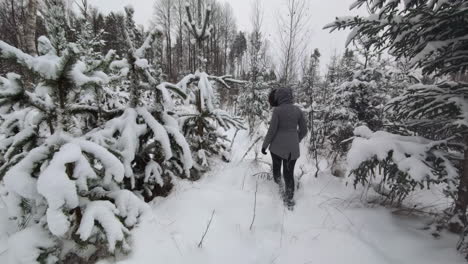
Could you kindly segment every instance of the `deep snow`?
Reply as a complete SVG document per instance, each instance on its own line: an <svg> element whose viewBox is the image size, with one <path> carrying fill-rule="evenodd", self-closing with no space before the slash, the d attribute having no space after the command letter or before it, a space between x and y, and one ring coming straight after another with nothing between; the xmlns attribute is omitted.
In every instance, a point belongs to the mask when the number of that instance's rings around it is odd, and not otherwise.
<svg viewBox="0 0 468 264"><path fill-rule="evenodd" d="M371 208L359 200L363 191L356 191L350 186L346 187L343 179L339 179L324 173L318 179L314 177L304 155L299 160L296 175L300 174L300 166L310 172L302 177L300 189L296 193L296 206L294 211L285 210L273 181L251 176L257 172L269 169L264 163L255 163L250 159L239 161L248 145L245 133L241 132L236 140L232 163L220 163L212 171L197 182L179 181L174 191L169 197L156 200L152 204L154 216L145 220L135 232L133 251L130 257L117 263L121 264L152 263L221 263L225 264L232 263L296 263L300 264L313 263L346 263L373 264L402 263L415 264L466 263L456 251L455 246L458 236L446 233L439 239L434 239L428 231L422 230L427 219L396 215L388 209L377 207ZM252 220L255 188L258 182L256 217L252 230L248 230ZM213 211L215 210L213 220L201 248L197 247ZM264 156L261 160L270 162L269 156ZM114 261L102 261L102 263L109 263Z"/></svg>
<svg viewBox="0 0 468 264"><path fill-rule="evenodd" d="M296 207L292 212L285 209L279 196L277 187L272 180L252 176L257 172L268 171L269 156L262 156L262 162L253 162L250 154L244 161L240 160L248 146L246 132L240 132L236 139L232 163L217 163L212 171L197 182L177 181L174 191L166 198L159 198L151 203L154 214L146 217L134 231L133 251L131 255L118 261L113 259L103 260L101 264L113 263L126 264L171 263L214 264L245 263L296 263L300 264L313 263L333 264L338 263L379 264L405 263L412 264L466 263L455 249L458 236L446 233L439 239L434 239L428 231L422 229L428 219L420 217L393 214L392 210L377 206L371 206L361 201L362 190L355 190L350 186L345 186L345 180L323 173L315 179L313 169L304 154L300 159L296 168L296 175L300 175L301 167L308 172L302 176L300 189L296 192ZM7 263L8 248L5 234L7 230L4 224L5 211L0 212L0 263ZM215 211L212 222L201 249L197 247L213 211ZM252 230L249 229L252 219L256 184L258 184L256 214ZM426 197L427 193L419 196L432 203L433 196Z"/></svg>

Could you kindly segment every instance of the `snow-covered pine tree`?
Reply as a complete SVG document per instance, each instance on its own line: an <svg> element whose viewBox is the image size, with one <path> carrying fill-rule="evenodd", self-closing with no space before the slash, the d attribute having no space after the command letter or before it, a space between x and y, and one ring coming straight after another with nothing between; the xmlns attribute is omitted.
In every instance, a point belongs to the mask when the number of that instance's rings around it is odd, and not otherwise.
<svg viewBox="0 0 468 264"><path fill-rule="evenodd" d="M62 1L54 1L49 7L46 20L50 38L40 37L38 41L38 56L32 56L0 40L0 53L2 57L15 61L23 67L25 71L37 81L31 88L23 84L21 75L10 73L0 79L0 104L2 108L0 115L0 147L0 173L2 192L2 199L6 206L11 226L9 241L10 263L22 263L26 257L29 263L55 263L61 260L95 261L99 257L127 252L130 248L128 243L129 231L148 209L147 205L135 195L123 188L124 167L117 154L89 140L79 122L80 117L73 114L77 107L76 100L85 95L81 88L91 84L102 87L110 78L97 65L109 65L110 55L96 64L79 55L85 53L78 44L66 42L65 33L68 26L65 19L65 9ZM31 245L26 250L23 245Z"/></svg>
<svg viewBox="0 0 468 264"><path fill-rule="evenodd" d="M372 129L378 129L382 128L383 109L386 102L383 91L382 82L384 75L380 70L373 68L369 68L355 71L353 79L349 81L346 81L335 88L335 94L331 100L327 117L330 122L329 134L328 138L333 154L333 162L340 163L341 157L343 157L349 148L349 144L346 140L353 136L353 129L358 126L363 125L369 126Z"/></svg>
<svg viewBox="0 0 468 264"><path fill-rule="evenodd" d="M315 99L313 98L317 97L317 93L319 89L320 79L320 57L321 55L318 49L314 49L314 52L310 56L306 64L306 65L301 82L297 90L298 97L305 106L307 110L308 114L308 123L309 131L311 131L311 127L313 122L313 111L312 107L314 103Z"/></svg>
<svg viewBox="0 0 468 264"><path fill-rule="evenodd" d="M272 88L272 83L265 80L264 76L267 76L267 65L266 61L268 57L267 52L267 40L264 38L261 30L263 21L263 8L260 0L255 0L252 4L251 15L252 31L249 35L248 39L247 54L248 68L249 70L247 74L248 80L239 92L239 97L235 98L238 104L238 113L247 120L249 135L254 145L250 149L254 150L256 160L260 152L261 139L264 138L264 133L269 117L268 109L270 108L268 101L268 95Z"/></svg>
<svg viewBox="0 0 468 264"><path fill-rule="evenodd" d="M406 1L402 4L398 1L381 0L377 1L357 0L352 7L369 6L372 13L366 17L351 17L339 18L325 28L335 29L351 28L352 32L348 38L348 42L357 36L365 36L372 37L372 47L379 49L389 48L390 53L398 57L411 59L412 65L421 67L424 73L434 73L438 75L449 74L465 73L468 62L466 39L468 35L466 15L468 11L468 2L461 0L444 1L440 0ZM450 174L457 176L458 190L453 193L455 204L451 218L448 222L449 228L454 231L460 231L465 225L465 231L458 248L468 253L468 229L466 212L468 204L468 123L466 119L467 93L467 83L449 81L443 80L431 85L417 84L409 88L405 94L391 103L392 107L398 112L402 119L414 126L423 127L431 131L434 127L439 133L431 133L435 140L450 140L450 153L454 154L454 162L460 157L463 161L459 167L459 174ZM454 148L457 144L462 149ZM463 153L457 155L457 150Z"/></svg>
<svg viewBox="0 0 468 264"><path fill-rule="evenodd" d="M226 111L217 108L216 96L213 82L219 84L221 88L230 89L229 83L242 83L233 79L229 75L218 77L208 75L204 70L205 60L202 55L202 42L209 37L212 27L210 23L211 6L207 6L203 19L197 23L193 18L190 8L190 4L187 1L186 6L187 19L184 23L192 36L196 40L198 48L197 52L199 60L199 69L196 73L185 76L177 85L184 91L188 92L190 96L189 104L179 108L183 132L190 144L193 151L197 153L196 158L196 165L197 171L202 171L207 169L209 165L207 157L215 155L222 157L226 161L230 161L230 150L229 141L226 134L218 129L221 127L225 131L232 127L239 129L243 129L242 120L238 117L232 116Z"/></svg>
<svg viewBox="0 0 468 264"><path fill-rule="evenodd" d="M129 48L126 58L111 63L110 67L122 75L122 84L129 93L129 101L122 114L107 122L103 128L91 133L92 140L111 149L120 154L124 166L125 182L127 188L142 194L147 201L158 195L167 195L172 186L171 180L176 177L191 178L190 171L193 165L191 151L187 142L179 128L177 117L173 112L175 104L172 96L177 96L184 100L188 96L177 86L169 83L161 82L158 77L160 72L152 66L145 57L151 49L156 40L162 35L162 31L158 28L153 29L148 35L141 47L135 48L134 35L131 30L133 23L127 21L123 31ZM127 15L125 20L132 20L132 16Z"/></svg>
<svg viewBox="0 0 468 264"><path fill-rule="evenodd" d="M354 73L358 66L358 64L357 66L358 60L356 54L355 55L356 52L350 49L346 48L341 58L340 59L339 65L337 65L338 69L337 77L338 83L341 83L346 81L350 81L354 77ZM364 64L363 68L366 68L367 64Z"/></svg>
<svg viewBox="0 0 468 264"><path fill-rule="evenodd" d="M216 99L213 82L219 83L224 88L231 88L226 82L239 82L228 76L219 77L211 76L204 72L197 72L186 76L176 85L189 93L190 98L188 104L178 107L178 112L181 119L182 127L185 136L190 144L193 151L197 153L196 158L197 163L196 167L199 172L205 170L209 167L208 157L213 156L219 156L225 161L230 161L230 142L225 132L231 128L240 129L244 129L243 122L241 118L230 114L226 111L216 107Z"/></svg>
<svg viewBox="0 0 468 264"><path fill-rule="evenodd" d="M102 126L106 121L115 116L122 113L128 99L127 93L123 91L123 87L120 85L122 76L117 72L111 69L110 64L117 59L117 55L115 51L111 50L106 54L100 52L104 47L104 42L102 38L106 32L101 30L97 34L93 32L92 25L85 16L80 32L77 37L76 44L78 48L77 56L80 58L80 62L76 69L80 69L85 75L92 73L107 75L106 81L102 83L96 82L78 82L81 96L76 98L72 114L84 114L82 119L84 132L89 131L96 127Z"/></svg>
<svg viewBox="0 0 468 264"><path fill-rule="evenodd" d="M302 79L297 89L297 95L307 114L307 120L309 135L309 140L308 145L309 152L313 157L317 166L318 160L318 145L320 126L324 124L319 116L321 111L322 102L319 97L319 90L321 89L320 70L320 57L321 55L318 49L314 49L314 51L305 63ZM318 176L318 169L316 174Z"/></svg>
<svg viewBox="0 0 468 264"><path fill-rule="evenodd" d="M261 53L265 51L262 48L264 44L262 35L259 28L257 28L250 34L248 52L249 56L249 73L248 71L249 80L243 88L238 98L239 114L245 118L249 126L249 135L253 138L257 138L261 125L268 121L269 116L266 110L269 109L268 101L267 99L270 86L264 81L263 74L266 70L265 65L262 65L261 58L266 55Z"/></svg>

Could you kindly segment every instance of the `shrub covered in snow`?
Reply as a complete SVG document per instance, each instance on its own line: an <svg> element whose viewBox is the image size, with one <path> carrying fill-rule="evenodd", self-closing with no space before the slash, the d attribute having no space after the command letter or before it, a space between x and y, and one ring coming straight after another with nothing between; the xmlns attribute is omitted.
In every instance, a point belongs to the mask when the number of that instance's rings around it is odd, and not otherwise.
<svg viewBox="0 0 468 264"><path fill-rule="evenodd" d="M349 166L349 172L353 177L354 187L358 184L367 185L372 185L376 191L386 196L389 201L400 204L409 193L417 188L429 188L431 184L436 184L445 183L447 194L453 194L455 190L455 186L458 176L458 170L451 161L451 157L446 151L447 145L447 141L434 141L416 136L402 136L382 131L372 132L367 126L361 126L354 129L354 139L350 149L347 154L347 162Z"/></svg>
<svg viewBox="0 0 468 264"><path fill-rule="evenodd" d="M251 80L244 86L238 98L237 98L239 109L239 114L245 118L249 126L249 134L253 138L257 137L256 132L259 132L259 127L268 122L270 106L268 102L268 95L270 91L271 85L263 81L263 77L260 76L256 81Z"/></svg>
<svg viewBox="0 0 468 264"><path fill-rule="evenodd" d="M182 79L177 85L187 91L190 97L188 104L180 107L178 111L183 132L189 142L193 151L197 153L196 160L200 170L206 169L209 166L207 158L214 155L222 157L226 161L230 161L230 150L229 141L225 132L231 128L243 129L242 120L238 117L232 116L227 112L216 107L214 88L212 82L216 81L225 87L229 87L225 80L231 81L230 76L217 77L213 77L203 72L197 72L197 73L189 75Z"/></svg>
<svg viewBox="0 0 468 264"><path fill-rule="evenodd" d="M331 101L326 108L328 124L327 142L330 146L333 152L338 158L349 150L349 141L345 141L353 136L353 130L356 126L363 125L369 126L372 129L381 129L383 125L383 108L387 99L383 92L383 85L384 74L382 70L375 68L356 70L353 78L336 87L334 96L330 99Z"/></svg>
<svg viewBox="0 0 468 264"><path fill-rule="evenodd" d="M135 48L128 31L126 31L127 45L131 47L126 58L109 64L111 68L122 73L123 79L122 85L129 91L129 102L122 114L108 121L103 128L90 132L90 138L94 141L105 146L120 154L124 167L125 181L127 188L140 192L148 201L157 195L166 195L171 187L171 179L175 177L190 178L190 170L192 166L192 160L191 151L187 142L180 130L174 110L173 95L185 100L186 94L175 85L159 82L152 67L144 57L146 53L152 46L157 37L161 36L161 31L157 28L148 34L148 36L140 48Z"/></svg>

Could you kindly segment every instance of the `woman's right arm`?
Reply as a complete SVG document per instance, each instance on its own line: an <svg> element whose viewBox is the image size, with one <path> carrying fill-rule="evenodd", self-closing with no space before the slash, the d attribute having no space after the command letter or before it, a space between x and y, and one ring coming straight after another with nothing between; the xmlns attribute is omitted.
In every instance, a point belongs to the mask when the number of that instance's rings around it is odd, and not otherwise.
<svg viewBox="0 0 468 264"><path fill-rule="evenodd" d="M274 108L268 131L266 135L263 143L262 148L266 150L271 143L277 131L279 122L278 117L277 108Z"/></svg>

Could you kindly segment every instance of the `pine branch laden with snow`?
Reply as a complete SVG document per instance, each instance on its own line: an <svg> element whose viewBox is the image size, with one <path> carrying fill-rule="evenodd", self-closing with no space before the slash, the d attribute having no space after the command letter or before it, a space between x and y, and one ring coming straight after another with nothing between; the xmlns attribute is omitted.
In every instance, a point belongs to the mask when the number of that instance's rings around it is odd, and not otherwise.
<svg viewBox="0 0 468 264"><path fill-rule="evenodd" d="M220 156L226 161L230 161L230 149L227 138L224 132L231 128L244 129L243 122L241 118L231 115L225 111L217 108L217 100L215 89L213 82L219 83L224 88L229 88L226 82L232 81L230 76L214 77L209 75L204 72L197 72L194 74L190 74L184 77L177 85L182 90L189 94L189 100L187 100L185 105L177 107L177 112L180 117L180 123L184 134L190 144L192 150L198 153L198 163L202 168L206 169L209 164L207 160L207 156Z"/></svg>
<svg viewBox="0 0 468 264"><path fill-rule="evenodd" d="M182 78L176 86L181 90L190 95L190 101L198 106L199 111L211 111L215 109L214 107L217 99L215 93L215 83L221 86L219 88L230 89L230 84L245 84L247 82L233 79L231 75L217 76L211 76L204 72L197 71L195 74L189 74ZM201 100L198 99L199 96Z"/></svg>
<svg viewBox="0 0 468 264"><path fill-rule="evenodd" d="M447 153L448 140L433 141L417 136L401 136L382 131L373 132L365 126L359 126L354 131L354 138L350 149L347 155L347 161L349 168L349 173L353 178L354 186L361 184L365 186L370 183L379 192L384 193L390 201L400 204L406 196L417 188L428 188L432 184L445 184L446 192L452 194L456 191L456 183L459 177L458 168L451 162L456 158L461 158L460 153Z"/></svg>
<svg viewBox="0 0 468 264"><path fill-rule="evenodd" d="M466 151L467 139L466 135L467 131L467 115L468 111L466 97L467 96L466 83L447 81L442 81L431 85L427 85L419 83L411 86L400 96L392 100L389 104L388 109L393 111L396 117L404 122L410 129L435 140L441 140L447 138L451 138L446 151L446 155L453 153L465 153L464 157L457 157L452 159L459 166L459 175L457 183L458 192L452 192L447 195L454 198L455 202L455 207L450 213L447 227L451 230L459 232L462 230L465 223L466 213L464 209L464 191L466 188ZM460 240L466 241L466 236ZM464 252L467 248L460 248Z"/></svg>
<svg viewBox="0 0 468 264"><path fill-rule="evenodd" d="M46 263L56 263L58 260L58 256L51 254L50 249L54 247L56 242L50 234L39 224L35 224L11 235L8 240L8 263L14 264L31 263L39 263L38 260L42 260Z"/></svg>
<svg viewBox="0 0 468 264"><path fill-rule="evenodd" d="M110 72L109 66L116 56L112 50L105 56L98 56L94 53L94 58L87 57L84 51L84 42L79 45L71 43L60 44L66 49L59 52L52 45L48 38L41 36L38 41L39 56L31 56L14 47L0 41L0 56L15 60L22 66L29 70L31 75L36 75L38 80L32 90L25 88L20 76L14 73L7 74L6 78L0 76L0 102L3 112L0 116L2 122L0 126L3 137L1 154L4 154L0 166L0 178L4 175L7 169L22 159L26 153L39 143L38 139L46 138L56 131L63 130L78 135L83 134L85 130L80 130L84 125L78 124L87 118L90 114L95 118L105 115L112 116L116 110L112 108L105 109L101 104L103 98L96 95L96 91L104 90L103 86L109 82L109 76L103 71ZM79 113L79 117L71 117Z"/></svg>
<svg viewBox="0 0 468 264"><path fill-rule="evenodd" d="M230 142L225 133L229 129L233 128L240 129L245 129L243 125L243 120L238 117L234 117L222 110L215 110L212 112L205 111L200 113L193 104L179 109L179 114L181 118L180 122L185 136L191 144L192 150L198 152L198 163L206 168L209 164L207 161L207 156L220 156L226 161L230 161Z"/></svg>
<svg viewBox="0 0 468 264"><path fill-rule="evenodd" d="M110 66L115 57L115 52L111 51L105 56L91 60L84 57L82 52L83 48L72 43L67 44L66 49L59 53L63 55L59 57L47 38L41 37L39 41L40 56L33 57L5 43L0 41L0 52L3 57L13 59L28 69L34 74L38 74L41 79L37 82L34 92L26 91L22 84L18 75L11 73L0 81L0 105L12 106L13 101L35 108L43 114L50 127L67 130L72 126L71 122L68 117L72 114L82 113L91 114L97 119L104 115L111 115L115 108L105 108L110 104L106 98L106 91L103 87L109 83L111 71Z"/></svg>
<svg viewBox="0 0 468 264"><path fill-rule="evenodd" d="M80 254L72 251L79 247L63 248L56 241L79 244L85 244L90 247L95 247L97 242L106 243L111 254L116 253L116 245L119 245L118 251L127 251L128 229L132 228L137 223L137 219L148 212L147 205L132 193L125 190L121 190L124 177L124 166L116 156L98 144L82 139L73 137L62 132L57 132L40 145L33 149L21 160L7 171L3 181L8 192L2 198L6 204L11 221L16 222L18 226L26 226L33 225L35 221L30 221L31 217L43 225L49 235L54 241L50 254L56 256L60 254L64 256L70 253ZM94 220L100 223L99 227L94 227ZM30 205L29 209L24 207L25 202ZM79 241L75 235L79 235Z"/></svg>
<svg viewBox="0 0 468 264"><path fill-rule="evenodd" d="M366 36L373 37L372 46L376 49L381 50L388 47L391 54L400 57L411 58L413 64L423 68L426 73L434 73L441 74L463 71L467 68L468 57L467 53L468 31L464 25L465 17L468 10L468 3L462 0L446 1L437 1L433 0L417 1L369 0L358 0L351 8L368 6L372 13L366 17L342 17L324 27L332 30L352 29L347 42L348 44L359 36ZM401 1L405 5L400 5Z"/></svg>
<svg viewBox="0 0 468 264"><path fill-rule="evenodd" d="M7 74L6 78L0 76L0 104L4 110L0 117L2 121L0 128L3 135L1 154L4 154L3 159L0 163L0 178L4 175L7 169L22 159L26 153L36 145L39 138L44 138L59 130L63 130L78 134L83 133L75 126L76 119L70 117L77 107L70 107L76 98L83 97L86 91L74 89L78 87L83 86L91 82L96 83L104 83L108 80L106 74L101 71L91 71L83 72L87 67L83 62L75 60L80 50L75 44L67 44L66 50L60 52L63 56L58 56L56 50L47 38L41 37L39 41L39 56L31 56L5 43L0 41L0 52L3 57L15 60L21 65L30 71L32 75L37 75L39 80L32 91L25 88L20 76L14 73ZM109 56L106 60L112 60ZM95 65L93 69L99 69Z"/></svg>
<svg viewBox="0 0 468 264"><path fill-rule="evenodd" d="M451 136L457 132L464 133L468 127L468 102L466 98L468 95L468 84L459 82L447 81L442 82L430 85L421 84L421 83L410 86L401 96L395 98L389 102L388 107L391 110L402 119L408 120L408 125L416 128L425 129L430 129L437 128L437 134L442 135Z"/></svg>
<svg viewBox="0 0 468 264"><path fill-rule="evenodd" d="M177 122L173 117L166 113L159 113L160 121L144 107L137 108L128 108L121 116L109 121L105 126L103 130L90 134L92 140L104 145L106 144L115 151L120 154L124 165L125 176L129 180L131 188L138 190L142 188L151 187L158 183L161 187L167 182L155 181L151 180L155 177L162 177L163 173L167 177L170 175L182 177L190 177L190 169L192 165L191 152L185 139L179 130ZM149 176L143 171L150 170L154 174L156 170L148 168L154 166L155 161L159 168L164 168L164 172L159 172L161 176L153 175ZM150 193L146 195L153 196Z"/></svg>

